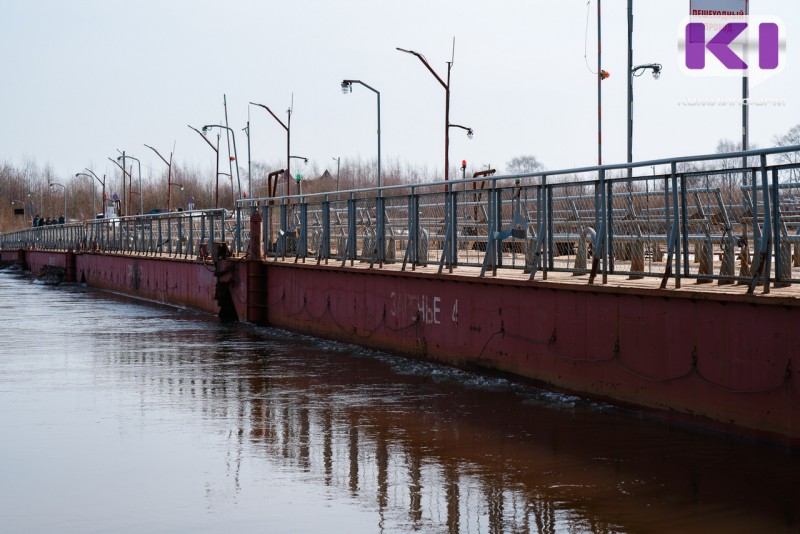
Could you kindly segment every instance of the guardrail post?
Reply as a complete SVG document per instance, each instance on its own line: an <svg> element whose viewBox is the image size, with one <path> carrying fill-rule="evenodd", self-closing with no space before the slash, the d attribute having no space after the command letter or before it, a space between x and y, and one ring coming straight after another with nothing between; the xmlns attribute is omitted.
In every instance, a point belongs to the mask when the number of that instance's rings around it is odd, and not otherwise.
<svg viewBox="0 0 800 534"><path fill-rule="evenodd" d="M543 279L546 280L548 271L555 269L554 258L553 219L553 187L548 185L544 179L543 186L545 188L546 202L545 216L546 234L545 259L543 271Z"/></svg>
<svg viewBox="0 0 800 534"><path fill-rule="evenodd" d="M680 253L683 253L683 267L685 275L688 277L691 273L690 266L690 253L688 223L687 201L686 184L686 176L682 174L678 180L680 196L680 217L681 221L680 225L681 241L681 246L678 250L678 255L675 260L678 261ZM676 216L679 214L676 208ZM695 259L699 262L699 257ZM680 272L677 268L676 273Z"/></svg>
<svg viewBox="0 0 800 534"><path fill-rule="evenodd" d="M774 246L776 251L775 280L773 288L788 287L790 283L792 268L792 249L791 244L787 239L784 243L783 236L789 237L785 224L782 220L780 209L779 177L777 169L772 169L772 197L773 219L773 236Z"/></svg>
<svg viewBox="0 0 800 534"><path fill-rule="evenodd" d="M758 261L754 261L755 268L750 282L748 286L747 294L752 294L760 278L763 277L764 294L770 293L770 275L772 255L772 227L770 203L770 189L768 183L766 164L766 155L762 154L760 158L760 169L763 200L764 222L764 226L758 249ZM754 181L753 194L754 206L757 206L757 198L755 178L757 174L753 173ZM758 227L757 220L757 210L754 208L754 230Z"/></svg>
<svg viewBox="0 0 800 534"><path fill-rule="evenodd" d="M501 241L495 237L502 227L502 204L503 206L502 190L497 188L497 180L493 178L492 185L492 189L494 192L493 202L494 216L494 230L492 238L493 248L493 276L497 276L497 268L502 266L502 253L503 253Z"/></svg>
<svg viewBox="0 0 800 534"><path fill-rule="evenodd" d="M668 248L665 269L660 286L661 289L665 289L668 279L673 275L673 257L676 282L675 288L680 288L680 258L679 233L679 220L677 192L677 165L672 161L670 178L665 176L664 183L664 205L666 226L670 228L668 240ZM671 206L674 206L674 217L672 214ZM670 199L670 185L672 189Z"/></svg>
<svg viewBox="0 0 800 534"><path fill-rule="evenodd" d="M300 228L296 250L295 263L298 258L302 258L304 264L307 256L307 207L306 198L304 197L300 199Z"/></svg>
<svg viewBox="0 0 800 534"><path fill-rule="evenodd" d="M288 247L288 209L286 199L281 202L280 209L280 229L278 243L276 250L276 258L280 255L283 259L286 256Z"/></svg>
<svg viewBox="0 0 800 534"><path fill-rule="evenodd" d="M607 242L606 255L608 263L608 271L613 274L615 271L615 252L614 229L613 190L614 182L608 182L607 187L607 217L608 221L607 226Z"/></svg>
<svg viewBox="0 0 800 534"><path fill-rule="evenodd" d="M178 216L177 221L177 227L178 237L176 255L179 256L183 253L183 242L184 238L183 229L183 220L182 216Z"/></svg>
<svg viewBox="0 0 800 534"><path fill-rule="evenodd" d="M261 212L261 236L262 258L266 260L269 256L269 245L271 241L269 233L270 226L268 218L269 210L267 204L260 207Z"/></svg>
<svg viewBox="0 0 800 534"><path fill-rule="evenodd" d="M319 259L324 258L326 266L328 264L330 253L330 203L328 195L325 195L322 205L322 233L319 252Z"/></svg>
<svg viewBox="0 0 800 534"><path fill-rule="evenodd" d="M452 268L457 265L458 257L458 200L457 202L458 193L454 188L450 194L450 211L449 215L450 221L450 233L449 262L450 272L452 272Z"/></svg>
<svg viewBox="0 0 800 534"><path fill-rule="evenodd" d="M241 252L242 219L241 214L241 206L236 206L235 209L236 216L236 220L233 243L233 247L232 247L237 254Z"/></svg>
<svg viewBox="0 0 800 534"><path fill-rule="evenodd" d="M376 228L376 237L377 257L380 267L382 267L385 260L385 224L386 220L385 213L385 199L380 193L376 199L376 217L377 221Z"/></svg>
<svg viewBox="0 0 800 534"><path fill-rule="evenodd" d="M605 173L605 168L600 168L599 173L599 179L596 186L595 193L595 221L598 222L598 203L600 208L599 217L600 226L594 244L594 250L592 266L588 283L593 284L602 258L602 283L606 285L607 281L608 265L607 261L608 244L607 235L608 231L607 222L606 190Z"/></svg>
<svg viewBox="0 0 800 534"><path fill-rule="evenodd" d="M415 270L416 264L418 260L418 234L419 230L418 219L419 200L416 192L416 188L412 186L410 194L408 197L408 213L406 250L403 263L401 270L405 271L407 263L410 259L412 271Z"/></svg>
<svg viewBox="0 0 800 534"><path fill-rule="evenodd" d="M356 215L357 217L356 201L353 193L350 193L348 200L348 227L347 250L347 255L346 259L350 259L351 266L353 266L357 251L357 234Z"/></svg>
<svg viewBox="0 0 800 534"><path fill-rule="evenodd" d="M215 249L217 240L214 239L216 223L215 222L216 217L213 215L209 217L208 226L208 239L211 244L211 249L215 259L217 253ZM158 242L161 243L161 219L159 219L158 226ZM221 214L214 214L219 216L225 225L225 216L224 212Z"/></svg>
<svg viewBox="0 0 800 534"><path fill-rule="evenodd" d="M487 268L491 267L493 276L496 276L497 263L496 262L496 240L495 235L497 232L497 219L496 180L492 180L491 188L487 194L487 205L488 225L486 249L480 274L481 278L485 275Z"/></svg>

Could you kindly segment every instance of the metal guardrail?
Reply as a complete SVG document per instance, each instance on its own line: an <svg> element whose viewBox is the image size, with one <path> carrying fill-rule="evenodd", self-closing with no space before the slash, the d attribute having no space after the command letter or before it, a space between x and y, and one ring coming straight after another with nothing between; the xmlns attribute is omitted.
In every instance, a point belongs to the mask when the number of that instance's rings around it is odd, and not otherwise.
<svg viewBox="0 0 800 534"><path fill-rule="evenodd" d="M800 152L800 146L731 153L506 176L238 201L233 217L221 209L108 219L30 229L0 235L0 248L75 249L143 255L165 255L188 258L202 257L214 243L225 243L236 256L249 250L251 213L258 208L262 218L263 250L270 259L293 257L298 261L337 262L343 266L359 261L379 266L392 262L412 270L421 265L436 265L440 272L464 266L480 267L481 276L497 275L498 269L515 269L546 278L548 272L568 272L606 283L608 274L660 278L662 288L672 279L678 288L683 279L705 282L748 284L749 293L760 283L767 293L771 287L800 283L800 180L800 163L785 163L787 154ZM652 169L653 175L627 175L627 170ZM655 166L667 167L668 173L655 174ZM725 168L733 160L743 163L735 168Z"/></svg>
<svg viewBox="0 0 800 534"><path fill-rule="evenodd" d="M481 276L496 275L498 268L523 270L532 278L555 271L589 275L590 284L599 276L604 284L609 274L660 278L662 287L671 279L679 287L683 279L705 282L748 284L750 293L760 283L768 293L770 287L800 282L800 182L794 181L800 164L781 162L780 155L800 151L798 146L685 158L527 174L273 198L249 199L238 203L239 218L246 228L253 209L261 211L263 248L268 257L341 263L368 262L372 266L399 262L403 269L432 264L449 271L460 266L481 267ZM665 165L670 171L660 174L610 177L612 171L634 170ZM725 159L724 164L698 170L699 166ZM733 158L744 163L736 168L724 168ZM243 232L241 245L246 251L249 239Z"/></svg>
<svg viewBox="0 0 800 534"><path fill-rule="evenodd" d="M153 215L124 217L92 220L81 223L36 227L0 235L0 249L65 250L104 252L143 255L164 255L172 257L193 258L206 256L215 243L225 243L231 251L238 247L239 235L237 224L231 213L221 209L186 212L175 212Z"/></svg>
<svg viewBox="0 0 800 534"><path fill-rule="evenodd" d="M69 224L59 224L25 229L0 235L0 249L5 250L35 248L41 250L59 250L76 249L81 247L85 236L83 223L71 223Z"/></svg>

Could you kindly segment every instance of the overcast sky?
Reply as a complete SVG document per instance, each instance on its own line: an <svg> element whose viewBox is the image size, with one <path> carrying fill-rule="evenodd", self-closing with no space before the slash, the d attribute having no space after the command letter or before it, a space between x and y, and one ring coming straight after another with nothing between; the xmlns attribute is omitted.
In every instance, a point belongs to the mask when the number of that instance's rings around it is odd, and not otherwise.
<svg viewBox="0 0 800 534"><path fill-rule="evenodd" d="M434 169L443 167L445 91L415 57L395 51L397 46L422 52L443 79L455 36L455 62L452 72L451 122L473 127L476 136L470 141L461 130L451 130L451 163L466 159L474 169L489 163L502 171L511 157L533 153L550 169L591 165L597 160L597 116L596 79L587 66L596 66L596 0L590 0L587 48L587 0L288 0L124 0L0 0L0 63L3 67L0 160L20 164L30 158L66 177L91 166L97 173L115 170L107 159L122 149L141 159L145 168L160 173L164 165L143 144L151 144L167 155L174 145L176 162L213 169L213 151L188 127L223 121L223 94L227 94L230 126L236 130L240 165L247 167L247 140L242 129L251 115L252 160L283 163L286 132L261 108L248 107L249 100L266 104L283 119L293 96L292 152L335 171L334 158L376 157L376 95L357 85L351 95L343 95L339 85L343 78L360 79L381 91L383 156ZM635 160L713 152L721 137L740 141L741 110L737 107L684 105L691 100L741 97L741 83L737 79L688 77L679 67L678 45L679 25L689 10L689 0L640 0L635 3L634 63L663 63L663 76L657 82L648 74L635 80ZM751 0L750 13L780 17L786 25L787 49L785 70L751 91L751 97L782 99L785 105L758 106L751 111L751 141L762 147L800 121L800 31L800 3L796 0ZM603 0L603 68L612 74L603 84L604 163L623 162L626 157L626 0Z"/></svg>

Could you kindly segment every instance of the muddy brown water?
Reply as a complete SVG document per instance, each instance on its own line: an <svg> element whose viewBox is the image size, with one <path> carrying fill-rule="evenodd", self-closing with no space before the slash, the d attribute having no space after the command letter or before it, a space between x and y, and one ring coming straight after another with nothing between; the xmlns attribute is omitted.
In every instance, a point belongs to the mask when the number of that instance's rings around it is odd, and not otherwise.
<svg viewBox="0 0 800 534"><path fill-rule="evenodd" d="M286 332L232 323L184 310L148 304L76 286L45 286L11 273L0 273L0 317L4 332L0 347L0 532L369 532L800 532L800 456L797 451L684 426L533 387Z"/></svg>

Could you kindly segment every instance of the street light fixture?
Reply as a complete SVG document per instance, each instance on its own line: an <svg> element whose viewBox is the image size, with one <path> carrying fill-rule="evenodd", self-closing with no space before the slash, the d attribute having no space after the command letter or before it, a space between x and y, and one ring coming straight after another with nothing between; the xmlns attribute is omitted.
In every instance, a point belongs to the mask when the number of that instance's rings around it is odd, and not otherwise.
<svg viewBox="0 0 800 534"><path fill-rule="evenodd" d="M267 105L251 102L250 105L258 106L264 109L285 129L287 136L286 144L287 164L285 172L287 187L287 193L288 195L291 174L290 169L290 162L291 158L290 153L291 127L291 123L292 107L287 109L287 123L285 124L271 110Z"/></svg>
<svg viewBox="0 0 800 534"><path fill-rule="evenodd" d="M452 59L447 64L447 82L443 81L441 77L434 71L423 55L418 52L397 47L396 50L416 56L443 87L446 93L445 112L445 167L444 171L445 181L447 181L449 176L449 129L452 127L458 127L467 130L468 138L472 138L470 134L473 133L471 129L462 126L451 124L449 120L450 104L450 84L451 70L454 63Z"/></svg>
<svg viewBox="0 0 800 534"><path fill-rule="evenodd" d="M359 80L346 80L341 81L341 86L343 94L352 93L352 88L353 84L359 84L372 91L377 95L377 144L377 182L379 190L379 195L383 194L380 188L382 187L381 166L381 125L380 116L380 92L367 84ZM337 171L337 191L338 189L338 169Z"/></svg>
<svg viewBox="0 0 800 534"><path fill-rule="evenodd" d="M49 185L50 189L54 186L60 187L63 189L64 201L64 210L63 214L66 222L67 216L67 196L66 189L65 185L59 183L51 182Z"/></svg>
<svg viewBox="0 0 800 534"><path fill-rule="evenodd" d="M236 163L235 167L237 174L237 182L239 193L239 199L243 198L242 197L242 193L240 177L239 170L238 157L236 145L235 134L234 130L227 126L221 125L209 124L211 125L205 125L201 128L203 132L207 132L214 128L224 129L230 132L231 136L233 140L234 154L233 158Z"/></svg>
<svg viewBox="0 0 800 534"><path fill-rule="evenodd" d="M464 130L468 133L467 134L468 139L472 139L474 135L474 132L472 128L460 125L454 124L453 124L448 125L452 128L459 128Z"/></svg>

